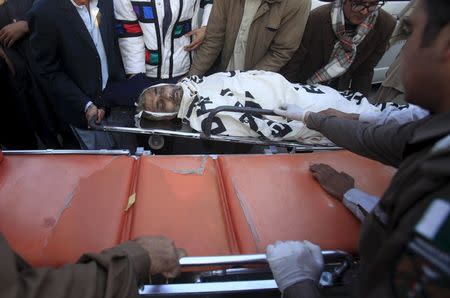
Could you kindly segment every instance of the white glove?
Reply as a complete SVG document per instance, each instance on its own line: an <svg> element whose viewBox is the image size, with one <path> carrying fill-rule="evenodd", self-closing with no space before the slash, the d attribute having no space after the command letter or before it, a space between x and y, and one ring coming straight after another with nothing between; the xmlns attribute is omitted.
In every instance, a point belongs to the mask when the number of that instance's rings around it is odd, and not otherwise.
<svg viewBox="0 0 450 298"><path fill-rule="evenodd" d="M293 104L286 104L288 105L284 105L279 108L274 109L274 112L278 115L285 117L289 119L305 122L307 115L309 112L298 106Z"/></svg>
<svg viewBox="0 0 450 298"><path fill-rule="evenodd" d="M304 280L311 280L318 282L324 266L323 256L320 247L308 241L298 242L300 241L288 241L284 242L278 241L273 245L268 245L266 249L266 253L268 261L276 282L281 292L282 292L288 287Z"/></svg>

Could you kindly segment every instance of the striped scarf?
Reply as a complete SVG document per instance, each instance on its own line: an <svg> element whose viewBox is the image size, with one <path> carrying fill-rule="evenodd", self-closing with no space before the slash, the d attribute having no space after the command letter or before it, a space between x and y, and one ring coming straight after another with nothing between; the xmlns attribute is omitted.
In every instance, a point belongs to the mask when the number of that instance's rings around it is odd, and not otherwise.
<svg viewBox="0 0 450 298"><path fill-rule="evenodd" d="M355 35L347 33L345 29L345 19L343 9L344 0L335 0L331 12L332 27L338 39L332 52L329 63L313 74L311 78L306 82L309 84L315 84L328 81L341 75L346 72L353 62L357 53L357 47L364 39L374 26L376 22L378 14L378 10L374 12L366 18L364 22L357 27Z"/></svg>

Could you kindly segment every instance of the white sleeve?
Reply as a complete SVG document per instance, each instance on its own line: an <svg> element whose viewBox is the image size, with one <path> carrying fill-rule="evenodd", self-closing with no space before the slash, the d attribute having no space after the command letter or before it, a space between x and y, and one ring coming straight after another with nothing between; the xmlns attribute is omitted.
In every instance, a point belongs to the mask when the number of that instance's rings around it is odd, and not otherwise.
<svg viewBox="0 0 450 298"><path fill-rule="evenodd" d="M213 3L213 1L211 0L201 0L201 8L203 8L203 12L201 26L207 26Z"/></svg>
<svg viewBox="0 0 450 298"><path fill-rule="evenodd" d="M135 11L130 0L114 0L115 17L117 21L117 28L119 39L119 45L123 61L126 74L146 73L145 58L145 46L144 37Z"/></svg>
<svg viewBox="0 0 450 298"><path fill-rule="evenodd" d="M378 203L379 202L379 198L375 196L370 195L356 188L348 190L344 195L343 204L361 221L363 221L366 215L371 212Z"/></svg>
<svg viewBox="0 0 450 298"><path fill-rule="evenodd" d="M418 106L410 104L408 105L399 105L388 103L384 109L380 112L374 111L364 112L360 114L359 119L360 121L380 125L382 125L393 122L396 122L401 125L409 122L418 120L423 118L429 115L429 111L425 110Z"/></svg>

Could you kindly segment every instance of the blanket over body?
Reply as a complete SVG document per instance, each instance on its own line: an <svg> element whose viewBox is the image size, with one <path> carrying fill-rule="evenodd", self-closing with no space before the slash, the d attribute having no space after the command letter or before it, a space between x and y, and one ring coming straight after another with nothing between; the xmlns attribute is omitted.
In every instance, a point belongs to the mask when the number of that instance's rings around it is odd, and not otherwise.
<svg viewBox="0 0 450 298"><path fill-rule="evenodd" d="M361 93L339 92L329 87L321 85L312 85L292 84L279 74L265 71L233 71L217 73L206 77L193 76L185 78L177 84L183 86L184 94L178 116L196 131L203 132L205 127L205 121L209 114L209 111L219 106L225 106L248 107L272 110L287 104L295 104L309 111L318 112L329 108L333 108L346 113L380 113L383 107L371 105ZM254 137L263 137L274 141L285 140L294 140L304 143L326 145L332 143L318 132L308 129L304 123L297 121L290 121L282 117L275 116L253 115L244 113L228 112L221 112L214 118L211 133L215 135L224 135Z"/></svg>

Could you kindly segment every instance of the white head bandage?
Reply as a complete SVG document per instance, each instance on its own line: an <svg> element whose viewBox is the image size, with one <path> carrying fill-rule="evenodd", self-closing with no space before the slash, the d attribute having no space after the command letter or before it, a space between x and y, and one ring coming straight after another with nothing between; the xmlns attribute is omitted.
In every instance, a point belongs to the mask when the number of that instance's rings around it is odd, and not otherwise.
<svg viewBox="0 0 450 298"><path fill-rule="evenodd" d="M172 119L177 116L178 112L172 112L166 113L168 112L154 112L143 109L143 110L138 113L135 117L148 119L151 120L165 120ZM172 85L173 84L169 84L161 83L163 84L159 84L151 86L143 90L138 98L142 98L142 95L148 90L152 88L164 86L168 85ZM136 103L136 107L140 105Z"/></svg>

